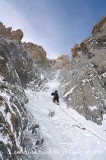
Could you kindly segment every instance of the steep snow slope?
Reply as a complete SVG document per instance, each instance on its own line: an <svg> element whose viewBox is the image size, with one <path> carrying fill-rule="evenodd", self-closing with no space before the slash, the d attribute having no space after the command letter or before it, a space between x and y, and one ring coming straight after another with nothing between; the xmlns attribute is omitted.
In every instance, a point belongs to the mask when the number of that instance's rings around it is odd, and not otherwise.
<svg viewBox="0 0 106 160"><path fill-rule="evenodd" d="M57 77L53 80L48 81L44 87L45 89L44 91L36 92L30 90L26 90L26 93L29 99L29 103L26 106L27 110L32 114L35 119L35 121L39 123L44 140L43 148L42 150L38 152L37 157L38 159L43 160L51 159L56 160L105 160L106 158L106 117L104 117L103 125L100 126L90 121L88 121L74 110L70 108L68 110L67 107L61 96L60 99L60 106L57 105L52 102L51 92L55 89L58 89L59 84ZM49 117L49 111L54 111L55 113L53 117ZM93 132L90 132L86 130L81 129L78 127L84 127ZM70 116L71 116L77 120L78 121L74 121ZM93 133L94 133L99 136L102 138L98 137L91 133Z"/></svg>

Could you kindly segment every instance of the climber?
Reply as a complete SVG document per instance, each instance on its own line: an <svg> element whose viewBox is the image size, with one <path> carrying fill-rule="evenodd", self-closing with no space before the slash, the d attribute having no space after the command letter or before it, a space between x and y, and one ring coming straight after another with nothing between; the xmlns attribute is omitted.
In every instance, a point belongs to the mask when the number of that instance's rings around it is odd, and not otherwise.
<svg viewBox="0 0 106 160"><path fill-rule="evenodd" d="M59 106L59 98L58 91L56 89L55 92L51 93L51 96L55 96L53 98L53 102L58 104Z"/></svg>

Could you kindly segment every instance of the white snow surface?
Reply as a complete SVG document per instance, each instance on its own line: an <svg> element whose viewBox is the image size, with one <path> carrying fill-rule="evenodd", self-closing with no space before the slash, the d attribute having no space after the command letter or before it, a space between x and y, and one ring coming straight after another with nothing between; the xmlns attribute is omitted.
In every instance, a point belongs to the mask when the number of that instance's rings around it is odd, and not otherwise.
<svg viewBox="0 0 106 160"><path fill-rule="evenodd" d="M106 72L101 75L105 78L106 76Z"/></svg>
<svg viewBox="0 0 106 160"><path fill-rule="evenodd" d="M94 109L98 109L97 106L88 106L88 107L92 112Z"/></svg>
<svg viewBox="0 0 106 160"><path fill-rule="evenodd" d="M102 125L101 126L94 123L90 121L88 121L74 110L70 107L68 110L66 103L62 100L64 99L60 98L60 104L59 106L53 103L52 101L51 92L55 89L53 88L58 89L59 83L56 77L54 80L49 81L46 85L47 90L38 92L36 92L26 89L26 93L29 99L29 103L26 106L27 110L32 114L35 120L35 123L39 123L40 127L41 133L44 139L43 148L45 148L44 153L42 149L41 156L40 160L44 160L45 158L45 153L46 155L46 160L47 160L47 156L54 160L105 160L106 158L106 116L104 116L104 120ZM94 133L100 137L96 136L90 132L79 128L75 125L82 127L82 126L86 128ZM52 118L48 116L50 110L55 112L55 114ZM70 116L71 116L78 121L74 121Z"/></svg>

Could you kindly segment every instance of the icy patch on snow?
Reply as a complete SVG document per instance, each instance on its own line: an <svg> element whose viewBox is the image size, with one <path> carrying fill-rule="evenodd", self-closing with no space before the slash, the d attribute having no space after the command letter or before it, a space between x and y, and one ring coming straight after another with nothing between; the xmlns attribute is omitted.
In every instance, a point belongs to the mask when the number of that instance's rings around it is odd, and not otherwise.
<svg viewBox="0 0 106 160"><path fill-rule="evenodd" d="M105 101L105 106L106 104L106 99Z"/></svg>
<svg viewBox="0 0 106 160"><path fill-rule="evenodd" d="M106 76L106 72L101 75L102 76L105 78Z"/></svg>
<svg viewBox="0 0 106 160"><path fill-rule="evenodd" d="M42 82L44 79L44 75L42 73L41 76L40 75Z"/></svg>
<svg viewBox="0 0 106 160"><path fill-rule="evenodd" d="M9 123L11 127L11 131L13 132L13 128L11 120L11 114L8 112L6 116L6 119L8 123Z"/></svg>
<svg viewBox="0 0 106 160"><path fill-rule="evenodd" d="M4 78L4 76L3 78L0 74L0 83L2 83L2 82Z"/></svg>
<svg viewBox="0 0 106 160"><path fill-rule="evenodd" d="M85 83L89 82L89 79L83 79L82 82Z"/></svg>
<svg viewBox="0 0 106 160"><path fill-rule="evenodd" d="M2 141L6 146L9 142L10 144L9 137L7 136L5 136L0 133L0 141Z"/></svg>
<svg viewBox="0 0 106 160"><path fill-rule="evenodd" d="M97 106L88 106L88 107L92 112L94 109L98 109Z"/></svg>

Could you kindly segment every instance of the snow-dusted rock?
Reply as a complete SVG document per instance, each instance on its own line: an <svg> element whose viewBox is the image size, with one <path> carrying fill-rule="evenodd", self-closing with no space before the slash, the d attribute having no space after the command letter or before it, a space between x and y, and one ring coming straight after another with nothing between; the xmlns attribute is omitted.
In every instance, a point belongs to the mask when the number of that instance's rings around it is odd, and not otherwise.
<svg viewBox="0 0 106 160"><path fill-rule="evenodd" d="M105 24L106 16L100 23L100 28L101 26L103 31L99 32L93 31L96 33L91 36L85 40L79 45L76 45L74 49L72 50L76 53L73 53L73 58L71 62L71 67L70 71L62 71L60 76L60 80L61 86L60 84L60 89L63 94L65 99L67 102L68 106L72 107L75 109L87 119L91 120L99 124L102 124L103 116L106 112L106 106L105 102L106 98L106 78L105 74L106 70L106 47L105 49L104 44L106 41L106 27L103 28L103 27L106 23ZM95 105L97 109L90 109L94 107Z"/></svg>
<svg viewBox="0 0 106 160"><path fill-rule="evenodd" d="M29 123L29 119L28 114L25 108L25 104L28 103L28 99L25 94L24 90L27 86L27 84L35 80L37 84L41 79L39 72L40 71L36 71L35 65L33 59L29 53L23 48L21 43L18 42L18 38L20 37L18 33L14 32L15 39L15 41L13 37L13 40L8 36L0 33L1 34L0 39L0 156L3 160L7 159L11 160L15 160L20 159L20 155L24 160L24 154L20 154L24 152L24 148L26 148L25 144L24 135L25 130L27 130L28 134L27 133L27 138L29 138L30 144L33 144L33 139L38 142L37 146L41 145L42 139L39 138L39 135L32 138L32 142L31 140L31 136L32 132L29 136L28 128L27 126ZM32 160L35 159L35 155L32 159ZM38 130L37 133L35 134L38 134Z"/></svg>
<svg viewBox="0 0 106 160"><path fill-rule="evenodd" d="M16 153L18 152L22 153L21 152L23 148L23 132L25 129L27 125L28 121L26 109L24 107L26 97L24 92L21 86L12 85L9 83L5 81L3 81L3 77L0 77L0 149L2 156L3 159L10 159L10 160L19 158L18 157L18 153L16 157Z"/></svg>
<svg viewBox="0 0 106 160"><path fill-rule="evenodd" d="M2 61L2 64L0 66L0 74L6 78L6 80L13 84L14 83L21 83L23 87L26 87L26 84L33 80L37 78L38 74L37 74L33 60L30 54L27 53L19 43L13 40L14 41L5 38L1 36L0 39L0 61Z"/></svg>

